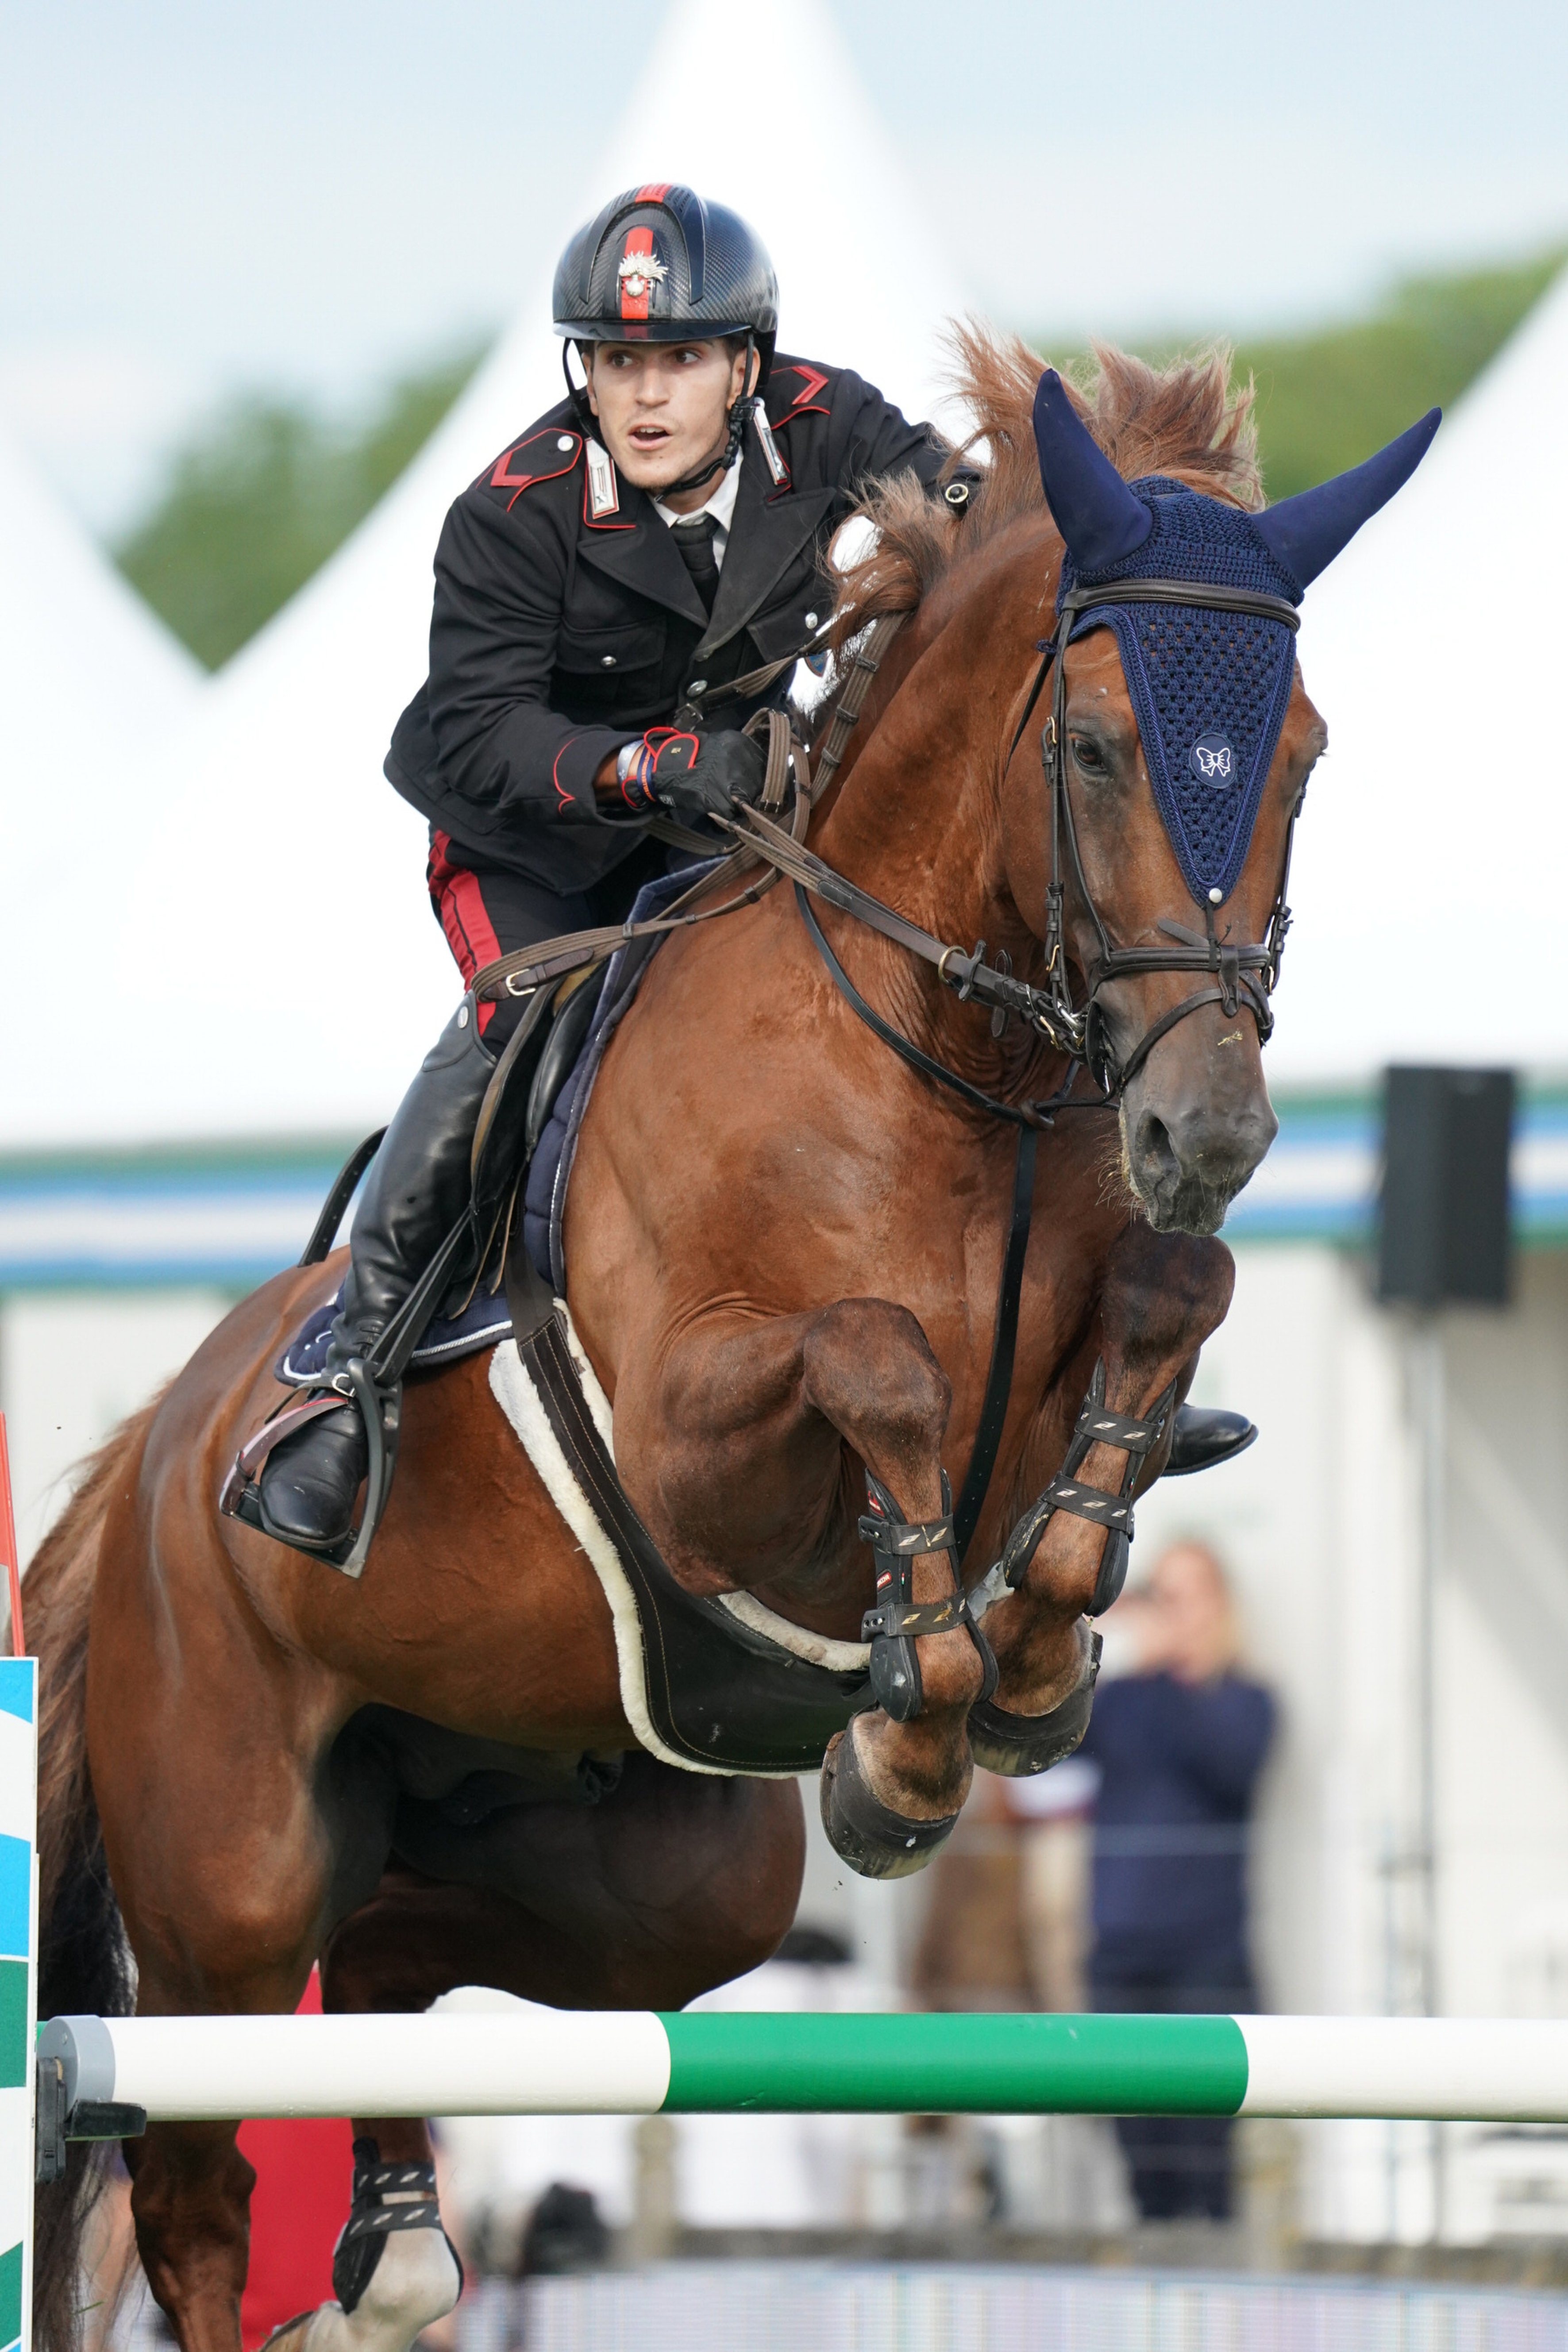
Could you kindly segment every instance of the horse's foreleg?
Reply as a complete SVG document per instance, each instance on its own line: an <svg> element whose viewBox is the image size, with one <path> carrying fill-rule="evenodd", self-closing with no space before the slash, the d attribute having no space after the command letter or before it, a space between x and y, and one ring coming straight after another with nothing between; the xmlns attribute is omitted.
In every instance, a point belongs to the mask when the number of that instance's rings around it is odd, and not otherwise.
<svg viewBox="0 0 1568 2352"><path fill-rule="evenodd" d="M997 1720L1039 1722L1060 1709L1070 1713L1071 1746L1083 1735L1091 1685L1091 1625L1084 1613L1093 1598L1109 1535L1104 1527L1060 1509L1050 1517L1016 1591L993 1606L984 1621L1001 1670L997 1692L973 1728L984 1762L1004 1769L1037 1769L1053 1760L1048 1735L1013 1733L1022 1756L1008 1761L993 1732ZM1149 1415L1173 1383L1178 1402L1192 1380L1200 1347L1226 1314L1234 1282L1234 1263L1225 1244L1212 1239L1155 1234L1141 1222L1130 1226L1108 1258L1100 1311L1106 1405L1131 1421ZM1129 1457L1122 1448L1097 1443L1076 1473L1078 1483L1120 1496ZM1139 1474L1135 1493L1153 1483L1168 1454L1173 1412Z"/></svg>
<svg viewBox="0 0 1568 2352"><path fill-rule="evenodd" d="M709 1318L691 1327L666 1359L653 1412L630 1417L628 1453L621 1453L625 1386L617 1395L617 1450L630 1486L645 1463L658 1486L660 1536L674 1564L711 1590L738 1581L822 1631L853 1640L875 1589L870 1553L859 1544L855 1523L867 1504L860 1465L886 1487L907 1523L931 1522L942 1517L942 1450L951 1403L951 1388L916 1318L899 1305L861 1298L800 1314L738 1324ZM833 1842L856 1868L879 1875L921 1867L952 1825L966 1795L973 1769L965 1720L984 1683L980 1648L957 1619L950 1630L922 1632L918 1641L920 1711L900 1721L878 1708L859 1717L830 1750L825 1769L825 1816ZM910 1598L915 1605L948 1603L955 1592L952 1555L941 1549L911 1556Z"/></svg>
<svg viewBox="0 0 1568 2352"><path fill-rule="evenodd" d="M132 2203L139 2255L153 2295L170 2321L182 2352L233 2352L239 2343L239 2309L248 2258L248 2206L257 2174L236 2145L237 2124L152 2124L143 2137L122 2144L132 2181Z"/></svg>

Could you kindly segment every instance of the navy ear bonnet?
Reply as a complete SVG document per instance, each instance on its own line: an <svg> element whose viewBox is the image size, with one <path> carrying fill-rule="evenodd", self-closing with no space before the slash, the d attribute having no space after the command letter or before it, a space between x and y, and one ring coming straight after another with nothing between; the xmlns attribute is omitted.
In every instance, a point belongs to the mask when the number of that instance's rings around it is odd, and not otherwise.
<svg viewBox="0 0 1568 2352"><path fill-rule="evenodd" d="M1362 466L1254 515L1159 475L1127 483L1100 451L1055 370L1047 370L1036 393L1034 421L1046 498L1066 544L1058 594L1139 579L1179 581L1258 593L1299 605L1306 587L1415 470L1441 420L1436 409ZM1074 620L1071 637L1100 625L1114 630L1157 806L1194 899L1229 897L1243 868L1293 684L1293 633L1282 620L1173 603L1132 603L1086 607Z"/></svg>
<svg viewBox="0 0 1568 2352"><path fill-rule="evenodd" d="M1100 625L1114 630L1157 806L1192 896L1201 904L1213 889L1228 898L1242 871L1293 684L1293 633L1280 621L1194 606L1135 603L1088 608L1075 620L1072 637ZM1152 578L1186 580L1261 592L1300 604L1301 589L1264 544L1249 514L1156 475L1127 486L1152 516L1152 529L1134 552L1094 572L1078 572L1069 552L1064 557L1058 594L1106 582Z"/></svg>

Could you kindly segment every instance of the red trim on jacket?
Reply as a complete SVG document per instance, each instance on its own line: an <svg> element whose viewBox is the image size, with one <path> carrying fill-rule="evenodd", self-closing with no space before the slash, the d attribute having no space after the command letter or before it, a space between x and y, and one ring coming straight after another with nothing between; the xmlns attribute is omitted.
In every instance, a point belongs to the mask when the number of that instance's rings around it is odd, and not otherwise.
<svg viewBox="0 0 1568 2352"><path fill-rule="evenodd" d="M506 510L510 513L522 490L539 482L562 478L573 468L581 454L581 436L562 428L533 434L503 452L489 477L489 487L505 487L514 490ZM545 440L552 444L551 454L559 461L550 467L541 467L515 475L510 469L511 458ZM486 478L482 474L479 483L482 485ZM563 448L563 443L570 443L569 448Z"/></svg>
<svg viewBox="0 0 1568 2352"><path fill-rule="evenodd" d="M560 746L552 762L552 778L558 803L557 814L577 804L575 797L562 782L559 776L559 764L566 750L579 739L575 734L568 737Z"/></svg>
<svg viewBox="0 0 1568 2352"><path fill-rule="evenodd" d="M816 395L826 388L829 380L827 373L806 363L792 363L782 373L794 373L804 377L805 383L786 414L793 414L801 410L809 403L815 404ZM825 408L818 407L817 413L830 413Z"/></svg>

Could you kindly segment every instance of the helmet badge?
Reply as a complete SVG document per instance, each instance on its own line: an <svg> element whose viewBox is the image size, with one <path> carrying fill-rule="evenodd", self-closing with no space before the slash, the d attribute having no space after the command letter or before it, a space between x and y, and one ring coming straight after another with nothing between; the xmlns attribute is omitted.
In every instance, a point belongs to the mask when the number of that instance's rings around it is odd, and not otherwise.
<svg viewBox="0 0 1568 2352"><path fill-rule="evenodd" d="M621 318L626 319L647 319L651 294L668 275L667 266L655 256L652 229L635 226L627 234L624 255L617 270Z"/></svg>

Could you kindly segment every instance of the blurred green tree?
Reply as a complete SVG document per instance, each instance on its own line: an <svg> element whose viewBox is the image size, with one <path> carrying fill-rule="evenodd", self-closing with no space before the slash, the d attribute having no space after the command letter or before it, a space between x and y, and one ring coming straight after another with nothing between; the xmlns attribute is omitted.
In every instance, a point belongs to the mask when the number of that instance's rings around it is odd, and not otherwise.
<svg viewBox="0 0 1568 2352"><path fill-rule="evenodd" d="M1499 350L1568 260L1568 248L1559 247L1519 266L1457 275L1415 278L1398 284L1373 317L1299 337L1241 340L1234 360L1238 375L1253 374L1258 389L1258 417L1267 489L1271 499L1289 496L1362 461L1434 404L1450 407Z"/></svg>
<svg viewBox="0 0 1568 2352"><path fill-rule="evenodd" d="M395 383L366 420L349 425L333 422L302 403L248 397L227 405L174 456L160 501L114 551L125 575L209 669L226 661L316 572L403 471L464 387L483 352L483 345L464 350Z"/></svg>
<svg viewBox="0 0 1568 2352"><path fill-rule="evenodd" d="M1568 247L1558 247L1517 265L1478 271L1414 278L1395 283L1370 317L1296 335L1241 339L1233 349L1234 374L1256 380L1258 432L1269 499L1289 496L1363 460L1433 405L1450 406L1499 350L1568 260ZM1162 361L1213 338L1165 336L1137 346L1150 360Z"/></svg>

